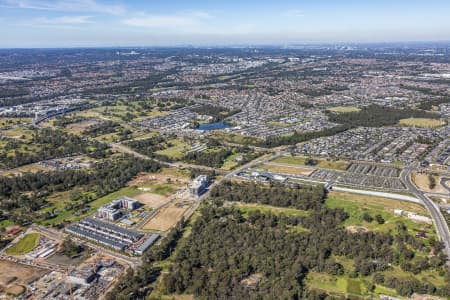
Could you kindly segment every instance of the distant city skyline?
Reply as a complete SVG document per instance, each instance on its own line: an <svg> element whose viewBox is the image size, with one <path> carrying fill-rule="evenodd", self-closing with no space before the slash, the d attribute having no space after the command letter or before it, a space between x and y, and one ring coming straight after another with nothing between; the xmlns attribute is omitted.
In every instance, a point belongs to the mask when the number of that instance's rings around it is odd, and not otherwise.
<svg viewBox="0 0 450 300"><path fill-rule="evenodd" d="M273 1L263 0L235 1L178 0L154 1L135 0L127 1L81 0L77 1L49 0L0 0L0 48L33 47L96 47L163 46L194 45L202 46L225 45L268 45L351 42L360 43L383 42L430 41L450 41L450 1L388 0L368 1L358 0L333 1L327 0L301 1L287 0Z"/></svg>

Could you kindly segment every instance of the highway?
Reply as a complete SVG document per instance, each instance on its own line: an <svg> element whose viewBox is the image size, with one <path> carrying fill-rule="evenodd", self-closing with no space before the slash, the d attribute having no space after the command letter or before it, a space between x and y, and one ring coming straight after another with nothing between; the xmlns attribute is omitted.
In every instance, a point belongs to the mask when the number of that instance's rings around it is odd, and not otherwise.
<svg viewBox="0 0 450 300"><path fill-rule="evenodd" d="M443 216L437 204L428 197L425 192L418 189L413 183L411 177L411 173L414 168L410 167L405 167L400 175L402 180L405 184L409 192L414 194L418 199L420 199L429 212L433 219L439 237L444 244L445 248L445 253L449 259L450 257L450 233L449 228L446 221ZM447 263L450 267L450 260L447 260Z"/></svg>

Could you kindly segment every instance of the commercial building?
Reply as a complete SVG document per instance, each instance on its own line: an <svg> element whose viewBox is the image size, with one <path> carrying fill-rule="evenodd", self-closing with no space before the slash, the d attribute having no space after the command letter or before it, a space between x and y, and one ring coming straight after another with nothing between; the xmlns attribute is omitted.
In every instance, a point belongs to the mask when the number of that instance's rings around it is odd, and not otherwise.
<svg viewBox="0 0 450 300"><path fill-rule="evenodd" d="M119 219L122 215L122 210L133 210L140 207L141 203L134 199L125 196L115 200L110 203L99 208L96 215L99 218L106 219L112 221Z"/></svg>
<svg viewBox="0 0 450 300"><path fill-rule="evenodd" d="M190 195L195 197L199 196L205 192L209 184L209 181L207 176L205 175L200 175L194 179L190 185L189 188Z"/></svg>
<svg viewBox="0 0 450 300"><path fill-rule="evenodd" d="M143 234L138 232L120 227L113 224L101 221L92 218L88 218L81 220L77 223L67 226L66 231L72 234L106 246L116 250L122 251L129 247L143 236Z"/></svg>

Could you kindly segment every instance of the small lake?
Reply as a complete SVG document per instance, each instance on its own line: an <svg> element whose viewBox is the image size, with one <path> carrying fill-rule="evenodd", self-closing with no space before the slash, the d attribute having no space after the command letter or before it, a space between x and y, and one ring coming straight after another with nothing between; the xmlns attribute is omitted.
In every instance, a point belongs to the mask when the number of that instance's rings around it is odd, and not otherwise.
<svg viewBox="0 0 450 300"><path fill-rule="evenodd" d="M231 127L223 122L216 122L214 123L204 124L198 125L200 126L196 129L208 131L209 130L216 130L229 128Z"/></svg>

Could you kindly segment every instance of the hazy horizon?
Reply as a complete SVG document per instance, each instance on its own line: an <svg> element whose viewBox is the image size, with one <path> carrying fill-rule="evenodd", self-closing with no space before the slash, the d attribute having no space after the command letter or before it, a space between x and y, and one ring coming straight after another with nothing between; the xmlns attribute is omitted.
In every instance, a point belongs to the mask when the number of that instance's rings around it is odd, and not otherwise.
<svg viewBox="0 0 450 300"><path fill-rule="evenodd" d="M450 3L445 1L393 1L383 0L369 3L355 0L335 1L324 0L299 2L291 0L279 1L229 1L216 3L200 0L186 2L180 0L151 3L142 0L130 1L115 1L85 0L75 1L45 0L0 0L0 31L1 35L0 48L134 47L181 46L215 46L354 43L425 42L443 42L450 41L450 20L447 16L450 10Z"/></svg>

